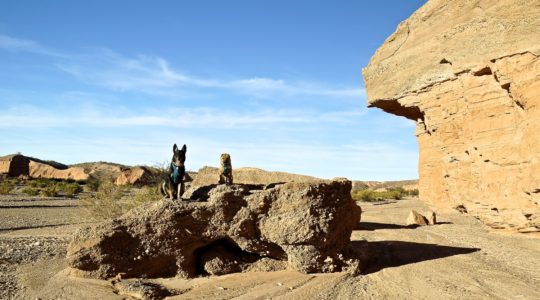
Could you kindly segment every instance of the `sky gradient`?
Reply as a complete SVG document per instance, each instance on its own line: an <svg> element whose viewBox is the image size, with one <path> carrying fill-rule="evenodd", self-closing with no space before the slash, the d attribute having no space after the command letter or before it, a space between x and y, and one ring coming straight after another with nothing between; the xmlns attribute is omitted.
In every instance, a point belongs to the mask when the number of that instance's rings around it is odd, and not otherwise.
<svg viewBox="0 0 540 300"><path fill-rule="evenodd" d="M157 2L127 1L3 1L0 6L0 155L18 152L35 157L69 164L90 161L110 161L119 163L152 165L170 160L173 143L187 144L187 168L194 171L205 165L218 166L220 153L231 153L233 167L246 166L311 175L324 178L343 177L358 180L389 180L417 178L418 151L412 121L367 108L361 71L375 51L400 23L426 1L164 1Z"/></svg>

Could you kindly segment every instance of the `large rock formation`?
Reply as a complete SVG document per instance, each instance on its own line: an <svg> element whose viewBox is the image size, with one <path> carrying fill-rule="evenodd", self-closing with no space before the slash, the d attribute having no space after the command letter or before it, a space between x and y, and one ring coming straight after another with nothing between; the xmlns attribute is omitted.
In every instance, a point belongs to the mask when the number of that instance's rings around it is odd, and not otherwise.
<svg viewBox="0 0 540 300"><path fill-rule="evenodd" d="M138 207L119 218L79 230L68 248L68 261L78 275L102 278L108 278L116 276L131 277L181 276L190 277L201 274L222 274L250 269L255 264L267 264L272 261L286 261L289 268L303 272L337 271L344 266L344 261L352 230L359 221L361 210L350 197L351 181L336 181L329 183L291 183L267 186L231 185L204 186L191 195L200 195L201 202L163 200Z"/></svg>
<svg viewBox="0 0 540 300"><path fill-rule="evenodd" d="M9 176L13 177L29 175L29 165L30 161L29 158L19 154L15 154L13 155L9 155L0 157L0 174L5 174Z"/></svg>
<svg viewBox="0 0 540 300"><path fill-rule="evenodd" d="M419 165L420 185L420 197L435 206L444 207L464 206L467 211L494 227L515 229L523 232L540 231L540 69L540 2L527 0L454 0L431 0L400 25L377 51L363 72L370 106L413 120L417 125L416 130L420 151Z"/></svg>
<svg viewBox="0 0 540 300"><path fill-rule="evenodd" d="M89 176L87 172L82 168L78 167L71 167L52 161L45 161L19 154L16 154L0 157L0 173L4 173L13 177L24 175L22 176L28 176L34 178L42 178L53 179L70 180L83 181L88 180Z"/></svg>

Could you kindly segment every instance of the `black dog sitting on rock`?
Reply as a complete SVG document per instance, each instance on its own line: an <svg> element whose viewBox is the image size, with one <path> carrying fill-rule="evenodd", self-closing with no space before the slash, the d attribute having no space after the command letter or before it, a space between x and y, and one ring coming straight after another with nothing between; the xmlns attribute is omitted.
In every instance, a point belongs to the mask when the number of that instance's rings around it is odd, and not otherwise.
<svg viewBox="0 0 540 300"><path fill-rule="evenodd" d="M173 146L173 155L172 160L169 166L168 173L167 177L162 184L161 189L162 194L167 197L171 199L180 199L184 192L185 188L184 181L185 171L185 167L184 163L186 158L186 154L187 148L185 144L180 150L175 143Z"/></svg>

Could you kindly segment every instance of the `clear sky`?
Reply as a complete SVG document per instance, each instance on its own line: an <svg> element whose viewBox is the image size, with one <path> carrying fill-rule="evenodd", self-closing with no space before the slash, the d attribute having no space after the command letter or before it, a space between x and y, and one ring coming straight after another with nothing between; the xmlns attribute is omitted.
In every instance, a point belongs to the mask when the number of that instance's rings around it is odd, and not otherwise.
<svg viewBox="0 0 540 300"><path fill-rule="evenodd" d="M218 166L220 153L231 153L233 167L248 166L311 175L324 178L343 177L360 180L385 180L417 178L418 151L412 121L367 108L361 71L375 51L399 24L423 4L425 0L331 1L276 0L268 1L14 1L0 2L0 155L17 152L43 159L71 163L101 160L127 164L154 164L170 160L173 143L187 144L187 168L194 171L205 165Z"/></svg>

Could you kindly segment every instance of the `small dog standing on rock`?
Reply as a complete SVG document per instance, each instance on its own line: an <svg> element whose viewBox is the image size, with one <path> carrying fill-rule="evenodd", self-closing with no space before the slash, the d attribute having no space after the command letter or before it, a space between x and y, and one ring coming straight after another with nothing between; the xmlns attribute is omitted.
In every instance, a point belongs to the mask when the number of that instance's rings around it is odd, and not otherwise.
<svg viewBox="0 0 540 300"><path fill-rule="evenodd" d="M222 153L220 159L220 176L219 183L221 184L225 183L226 184L233 184L233 177L231 159L229 154L225 153Z"/></svg>
<svg viewBox="0 0 540 300"><path fill-rule="evenodd" d="M184 185L185 167L184 163L186 158L186 154L187 148L185 144L183 145L182 149L178 149L177 145L175 143L173 146L173 155L172 160L169 166L168 175L166 179L163 183L161 187L161 191L164 196L167 196L171 199L180 199L184 192L185 187Z"/></svg>

